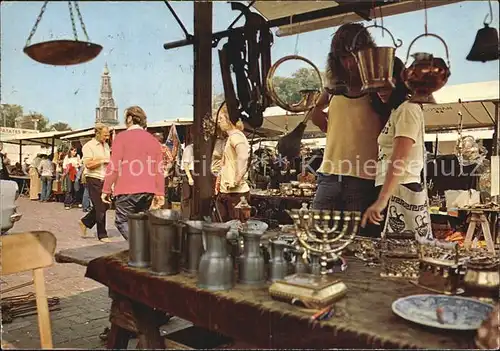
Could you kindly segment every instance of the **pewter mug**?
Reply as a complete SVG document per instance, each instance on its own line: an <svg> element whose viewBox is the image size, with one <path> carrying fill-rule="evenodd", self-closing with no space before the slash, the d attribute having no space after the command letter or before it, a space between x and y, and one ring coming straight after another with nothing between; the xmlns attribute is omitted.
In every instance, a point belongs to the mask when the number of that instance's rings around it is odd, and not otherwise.
<svg viewBox="0 0 500 351"><path fill-rule="evenodd" d="M244 244L244 251L239 260L239 280L241 284L256 285L261 285L265 283L265 265L263 256L260 247L260 239L268 227L267 223L250 219L248 222L244 223L239 232L243 238Z"/></svg>
<svg viewBox="0 0 500 351"><path fill-rule="evenodd" d="M309 265L303 257L303 253L302 251L298 252L296 250L295 255L295 262L294 267L295 273L309 273L310 269Z"/></svg>
<svg viewBox="0 0 500 351"><path fill-rule="evenodd" d="M165 209L150 211L148 214L150 225L150 231L151 265L150 269L152 274L159 275L174 275L179 273L180 267L181 242L179 235L178 221L181 219L181 212Z"/></svg>
<svg viewBox="0 0 500 351"><path fill-rule="evenodd" d="M183 231L183 244L182 246L184 259L183 260L183 270L187 272L192 274L198 272L199 263L202 255L204 251L203 245L202 234L202 230L204 221L198 221L191 220L187 221L184 221L185 227Z"/></svg>
<svg viewBox="0 0 500 351"><path fill-rule="evenodd" d="M150 250L149 229L148 216L143 212L130 214L128 216L129 238L128 237L129 245L129 258L128 265L132 267L143 268L150 266Z"/></svg>
<svg viewBox="0 0 500 351"><path fill-rule="evenodd" d="M269 275L268 280L272 281L279 280L283 279L287 274L288 268L288 262L284 258L284 249L289 246L287 242L278 240L270 241L271 247L271 258L269 264Z"/></svg>
<svg viewBox="0 0 500 351"><path fill-rule="evenodd" d="M220 290L226 290L232 288L234 284L233 273L234 272L232 260L228 252L226 235L230 228L230 225L223 223L208 223L204 222L202 229L206 244L206 250L201 257L198 269L198 287L204 289L213 291Z"/></svg>

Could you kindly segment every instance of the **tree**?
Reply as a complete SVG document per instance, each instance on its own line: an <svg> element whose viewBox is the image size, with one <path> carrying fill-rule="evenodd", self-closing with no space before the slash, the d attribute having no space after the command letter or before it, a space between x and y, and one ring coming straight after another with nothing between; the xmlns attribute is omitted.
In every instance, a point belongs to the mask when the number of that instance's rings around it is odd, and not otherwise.
<svg viewBox="0 0 500 351"><path fill-rule="evenodd" d="M16 125L15 121L17 120L15 119L23 116L23 110L22 106L13 104L1 104L0 115L1 113L1 118L0 122L2 126L14 128Z"/></svg>
<svg viewBox="0 0 500 351"><path fill-rule="evenodd" d="M53 124L52 124L50 128L50 129L54 129L58 131L71 131L72 129L67 123L61 122L57 122Z"/></svg>
<svg viewBox="0 0 500 351"><path fill-rule="evenodd" d="M298 103L302 97L300 90L307 89L322 89L320 82L314 69L310 68L301 68L294 72L291 77L283 77L277 76L273 77L273 81L276 93L281 99L288 103Z"/></svg>
<svg viewBox="0 0 500 351"><path fill-rule="evenodd" d="M44 116L40 113L31 111L26 115L24 116L25 120L24 123L31 126L32 129L35 129L41 132L45 132L50 130L49 127L49 120Z"/></svg>

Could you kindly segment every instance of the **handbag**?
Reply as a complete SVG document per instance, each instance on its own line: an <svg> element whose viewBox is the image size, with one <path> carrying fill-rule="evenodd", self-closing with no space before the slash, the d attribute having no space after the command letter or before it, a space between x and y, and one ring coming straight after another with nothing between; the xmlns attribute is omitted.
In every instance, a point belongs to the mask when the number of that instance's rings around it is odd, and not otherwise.
<svg viewBox="0 0 500 351"><path fill-rule="evenodd" d="M422 118L422 127L423 167L423 189L418 192L412 190L401 184L398 185L395 193L391 197L388 204L385 224L381 234L382 238L385 238L387 234L391 235L398 234L405 232L410 232L414 233L416 239L421 238L433 239L430 216L428 209L429 202L428 198L426 160L427 160L426 154L424 134L425 128L424 120Z"/></svg>

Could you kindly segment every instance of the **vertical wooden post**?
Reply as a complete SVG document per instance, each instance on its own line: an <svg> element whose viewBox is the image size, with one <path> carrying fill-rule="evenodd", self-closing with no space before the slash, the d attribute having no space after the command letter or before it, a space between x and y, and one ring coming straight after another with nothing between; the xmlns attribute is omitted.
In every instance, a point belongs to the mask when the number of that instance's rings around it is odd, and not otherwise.
<svg viewBox="0 0 500 351"><path fill-rule="evenodd" d="M19 164L20 162L22 166L22 163L22 140L20 140L19 147Z"/></svg>
<svg viewBox="0 0 500 351"><path fill-rule="evenodd" d="M211 114L212 86L212 1L194 1L194 8L194 107L194 128L193 132L194 140L194 154L195 162L194 193L191 200L191 215L192 219L203 219L203 216L210 216L210 203L212 196L212 184L210 171L211 155L209 142L205 141L203 137L203 122L204 118L210 118Z"/></svg>

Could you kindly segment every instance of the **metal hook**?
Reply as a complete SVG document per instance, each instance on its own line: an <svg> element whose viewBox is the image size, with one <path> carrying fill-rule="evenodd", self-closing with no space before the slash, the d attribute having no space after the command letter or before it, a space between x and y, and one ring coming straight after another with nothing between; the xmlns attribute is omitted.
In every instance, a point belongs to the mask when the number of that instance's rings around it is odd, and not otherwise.
<svg viewBox="0 0 500 351"><path fill-rule="evenodd" d="M493 12L492 7L491 0L488 1L489 5L489 10L490 10L489 14L486 15L483 22L485 26L486 25L490 25L492 23L493 19ZM487 22L488 16L489 18L489 22Z"/></svg>

